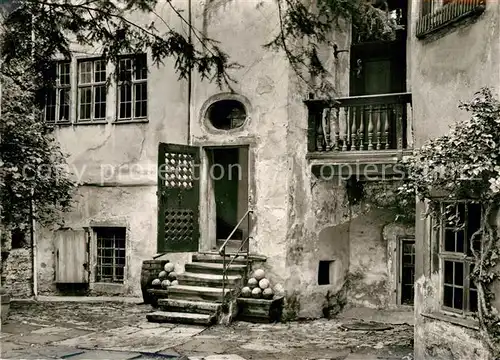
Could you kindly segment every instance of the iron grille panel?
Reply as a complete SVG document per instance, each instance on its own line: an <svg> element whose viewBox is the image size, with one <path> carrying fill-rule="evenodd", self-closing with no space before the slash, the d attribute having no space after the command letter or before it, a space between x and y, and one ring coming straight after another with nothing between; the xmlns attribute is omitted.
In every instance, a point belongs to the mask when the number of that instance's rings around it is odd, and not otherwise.
<svg viewBox="0 0 500 360"><path fill-rule="evenodd" d="M168 188L172 188L189 189L193 188L193 180L194 160L192 154L169 152L165 152L165 186Z"/></svg>
<svg viewBox="0 0 500 360"><path fill-rule="evenodd" d="M166 209L165 214L165 241L168 242L176 243L191 242L195 228L194 223L195 219L193 211L188 209Z"/></svg>

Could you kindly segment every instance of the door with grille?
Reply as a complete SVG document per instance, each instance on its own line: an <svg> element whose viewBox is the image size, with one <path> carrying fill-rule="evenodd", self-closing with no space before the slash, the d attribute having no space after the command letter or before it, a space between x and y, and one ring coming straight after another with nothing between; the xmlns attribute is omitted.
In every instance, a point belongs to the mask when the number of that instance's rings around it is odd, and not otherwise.
<svg viewBox="0 0 500 360"><path fill-rule="evenodd" d="M159 253L170 252L193 252L198 251L199 231L199 175L200 151L198 147L184 145L159 143L158 166L158 230L157 249Z"/></svg>

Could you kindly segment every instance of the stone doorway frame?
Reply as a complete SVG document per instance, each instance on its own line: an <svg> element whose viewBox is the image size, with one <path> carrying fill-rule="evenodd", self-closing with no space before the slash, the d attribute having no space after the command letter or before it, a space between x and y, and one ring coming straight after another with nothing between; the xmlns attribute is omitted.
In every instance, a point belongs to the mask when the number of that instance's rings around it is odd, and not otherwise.
<svg viewBox="0 0 500 360"><path fill-rule="evenodd" d="M208 155L210 150L228 148L247 148L247 171L248 183L247 187L248 199L247 208L255 209L255 186L256 188L254 146L251 142L245 141L240 142L217 144L200 144L201 149L200 160L200 213L199 224L200 234L199 251L214 251L216 246L215 209L215 201L212 184L209 174L210 168L210 160ZM255 222L254 225L250 230L249 236L254 236L255 230Z"/></svg>

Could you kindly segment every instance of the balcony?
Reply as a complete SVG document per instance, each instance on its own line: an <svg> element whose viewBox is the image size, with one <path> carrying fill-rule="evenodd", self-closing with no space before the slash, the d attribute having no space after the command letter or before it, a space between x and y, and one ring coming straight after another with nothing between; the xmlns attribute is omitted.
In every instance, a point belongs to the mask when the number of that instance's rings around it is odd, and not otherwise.
<svg viewBox="0 0 500 360"><path fill-rule="evenodd" d="M430 13L424 15L418 19L416 27L416 35L418 38L422 38L453 23L468 17L480 15L485 9L485 0L450 0L441 7L433 10L432 6L426 10Z"/></svg>
<svg viewBox="0 0 500 360"><path fill-rule="evenodd" d="M308 157L314 173L321 171L322 175L343 174L347 171L351 174L364 172L367 166L373 169L373 174L380 175L383 167L386 175L392 171L391 167L386 165L394 164L404 155L410 153L412 144L411 93L395 93L339 98L334 101L314 100L305 101L309 111L308 138Z"/></svg>

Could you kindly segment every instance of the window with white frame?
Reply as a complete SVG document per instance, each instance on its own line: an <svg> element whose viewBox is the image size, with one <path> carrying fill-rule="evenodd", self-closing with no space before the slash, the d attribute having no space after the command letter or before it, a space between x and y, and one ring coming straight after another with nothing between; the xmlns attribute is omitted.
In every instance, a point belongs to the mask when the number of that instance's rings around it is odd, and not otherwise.
<svg viewBox="0 0 500 360"><path fill-rule="evenodd" d="M106 97L107 93L106 84L106 62L102 59L93 59L91 60L82 60L78 62L78 120L83 122L87 121L104 120L106 117Z"/></svg>
<svg viewBox="0 0 500 360"><path fill-rule="evenodd" d="M54 80L53 85L45 91L43 115L44 119L47 123L59 123L68 122L70 119L70 108L71 80L70 61L61 61L54 63L51 69L51 80Z"/></svg>
<svg viewBox="0 0 500 360"><path fill-rule="evenodd" d="M445 202L441 203L440 235L441 242L439 248L440 266L442 286L442 309L464 315L473 313L477 311L477 289L470 275L473 271L474 262L473 251L480 251L481 245L480 227L482 215L480 203L464 202Z"/></svg>
<svg viewBox="0 0 500 360"><path fill-rule="evenodd" d="M145 54L141 54L134 56L121 58L118 65L117 110L117 116L118 120L131 120L145 118L147 117L148 94L147 83L147 59Z"/></svg>

